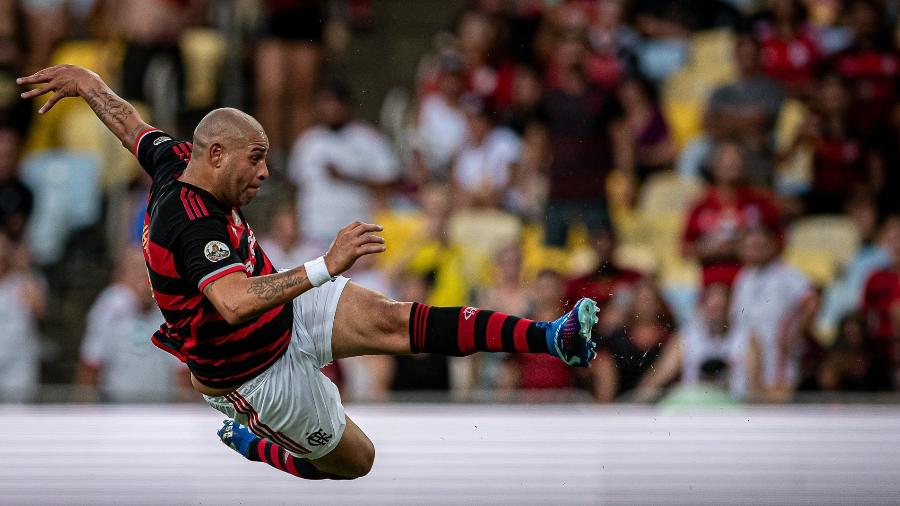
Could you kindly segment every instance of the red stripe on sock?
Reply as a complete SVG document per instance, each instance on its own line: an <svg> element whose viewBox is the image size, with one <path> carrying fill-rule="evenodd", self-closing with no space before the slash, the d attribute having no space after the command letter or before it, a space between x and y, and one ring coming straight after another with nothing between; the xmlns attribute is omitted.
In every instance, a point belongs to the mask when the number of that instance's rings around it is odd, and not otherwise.
<svg viewBox="0 0 900 506"><path fill-rule="evenodd" d="M278 447L274 445L270 445L270 449L269 456L272 465L278 469L284 471L284 466L279 454Z"/></svg>
<svg viewBox="0 0 900 506"><path fill-rule="evenodd" d="M488 321L486 331L486 341L487 351L491 351L494 352L502 350L502 342L501 331L504 323L508 316L505 314L496 312L491 315Z"/></svg>
<svg viewBox="0 0 900 506"><path fill-rule="evenodd" d="M458 320L458 347L460 352L468 354L475 351L474 336L474 327L479 309L468 307L464 307L460 309Z"/></svg>
<svg viewBox="0 0 900 506"><path fill-rule="evenodd" d="M285 462L285 469L289 473L295 476L301 477L301 474L294 463L294 456L288 455Z"/></svg>
<svg viewBox="0 0 900 506"><path fill-rule="evenodd" d="M513 338L514 336L514 348L516 352L529 352L527 337L527 330L532 321L525 319L520 319L517 323L514 329Z"/></svg>

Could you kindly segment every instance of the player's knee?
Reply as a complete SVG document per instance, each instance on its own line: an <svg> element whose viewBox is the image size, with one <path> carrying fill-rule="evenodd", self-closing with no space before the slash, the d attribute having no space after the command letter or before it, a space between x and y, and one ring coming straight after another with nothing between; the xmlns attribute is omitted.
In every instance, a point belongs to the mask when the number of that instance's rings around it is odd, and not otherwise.
<svg viewBox="0 0 900 506"><path fill-rule="evenodd" d="M345 477L349 479L354 479L366 476L371 470L374 464L375 452L374 446L370 440L366 439L365 443L360 445L357 451L355 451L352 461L347 463Z"/></svg>
<svg viewBox="0 0 900 506"><path fill-rule="evenodd" d="M381 333L386 334L406 334L408 326L409 311L409 304L395 301L384 296L378 303L378 309L374 316L376 329Z"/></svg>

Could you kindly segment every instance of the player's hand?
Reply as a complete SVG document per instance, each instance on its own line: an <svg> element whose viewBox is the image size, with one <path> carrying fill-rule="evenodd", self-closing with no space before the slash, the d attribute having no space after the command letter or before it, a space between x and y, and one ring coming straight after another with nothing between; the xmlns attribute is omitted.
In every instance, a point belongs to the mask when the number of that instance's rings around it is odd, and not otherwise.
<svg viewBox="0 0 900 506"><path fill-rule="evenodd" d="M79 96L79 86L90 80L100 78L95 73L87 69L73 65L65 64L45 68L29 76L17 78L15 82L19 85L47 84L41 87L25 92L20 95L22 99L31 99L52 92L54 93L39 110L39 114L43 114L51 109L61 98Z"/></svg>
<svg viewBox="0 0 900 506"><path fill-rule="evenodd" d="M344 272L352 266L356 260L365 255L381 253L386 250L384 238L374 234L383 230L382 225L370 224L357 221L341 229L331 246L324 256L326 266L331 276L336 276Z"/></svg>

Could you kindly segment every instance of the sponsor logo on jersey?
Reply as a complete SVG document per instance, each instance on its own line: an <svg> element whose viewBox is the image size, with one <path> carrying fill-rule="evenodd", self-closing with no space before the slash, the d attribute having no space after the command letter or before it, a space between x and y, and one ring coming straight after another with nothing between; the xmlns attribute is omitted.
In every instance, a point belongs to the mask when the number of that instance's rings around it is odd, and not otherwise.
<svg viewBox="0 0 900 506"><path fill-rule="evenodd" d="M152 144L155 146L157 146L163 143L164 142L172 140L171 137L166 136L162 136L155 139Z"/></svg>
<svg viewBox="0 0 900 506"><path fill-rule="evenodd" d="M209 241L204 248L204 254L206 258L212 262L217 262L229 257L230 255L230 250L227 245L219 241Z"/></svg>

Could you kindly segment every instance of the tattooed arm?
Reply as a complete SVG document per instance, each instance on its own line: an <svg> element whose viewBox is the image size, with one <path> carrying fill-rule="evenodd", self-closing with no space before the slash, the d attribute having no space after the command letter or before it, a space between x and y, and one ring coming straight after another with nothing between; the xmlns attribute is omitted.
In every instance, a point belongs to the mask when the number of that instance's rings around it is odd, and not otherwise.
<svg viewBox="0 0 900 506"><path fill-rule="evenodd" d="M312 287L304 267L300 266L285 272L255 277L248 277L243 273L239 272L226 275L208 284L204 289L204 294L228 323L235 324L248 320L280 305L287 303ZM335 240L324 256L325 265L330 275L337 275L346 271L362 256L385 252L385 242L383 238L374 234L384 229L379 225L355 222L340 230Z"/></svg>
<svg viewBox="0 0 900 506"><path fill-rule="evenodd" d="M39 115L48 112L61 98L80 96L85 100L98 117L122 143L127 149L132 149L140 132L151 127L144 122L133 106L116 95L97 74L87 69L73 65L56 65L39 71L30 76L17 78L16 83L22 85L44 84L46 85L20 94L22 98L29 99L53 92L49 99L39 110Z"/></svg>

